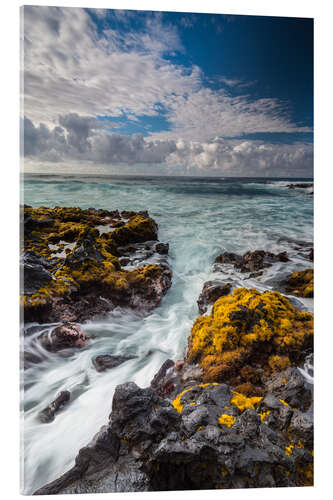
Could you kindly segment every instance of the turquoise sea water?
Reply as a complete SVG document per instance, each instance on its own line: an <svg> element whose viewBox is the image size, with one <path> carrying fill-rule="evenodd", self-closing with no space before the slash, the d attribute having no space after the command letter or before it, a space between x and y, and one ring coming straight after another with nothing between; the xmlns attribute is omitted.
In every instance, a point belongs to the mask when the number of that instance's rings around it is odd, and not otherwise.
<svg viewBox="0 0 333 500"><path fill-rule="evenodd" d="M247 280L233 269L226 269L225 276L236 286L254 287L260 290L274 289L275 283L290 272L312 266L295 248L293 241L313 242L313 198L309 194L310 189L288 189L286 184L305 180L182 178L87 176L53 176L25 175L23 203L34 206L74 206L125 210L147 210L159 225L159 239L170 244L169 262L173 272L173 284L159 307L148 317L139 317L132 312L117 310L101 320L93 320L82 326L89 336L94 334L88 347L66 357L56 354L48 355L44 362L25 370L23 400L25 409L23 430L24 492L29 493L57 477L71 466L79 449L90 441L101 425L106 423L111 406L113 392L116 385L131 380L142 386L147 386L165 358L179 359L183 356L192 324L198 313L196 302L205 281L214 278L212 264L216 256L225 250L243 254L249 250L263 249L275 252L287 251L291 260L288 264L276 263L256 280ZM65 389L70 390L73 396L70 405L49 424L40 424L37 418L38 412L52 401L57 393ZM137 357L108 372L97 373L90 362L92 358L103 353L133 355ZM312 300L304 301L298 304L312 310ZM38 335L49 325L39 325L33 335ZM32 337L28 336L24 342L29 343Z"/></svg>

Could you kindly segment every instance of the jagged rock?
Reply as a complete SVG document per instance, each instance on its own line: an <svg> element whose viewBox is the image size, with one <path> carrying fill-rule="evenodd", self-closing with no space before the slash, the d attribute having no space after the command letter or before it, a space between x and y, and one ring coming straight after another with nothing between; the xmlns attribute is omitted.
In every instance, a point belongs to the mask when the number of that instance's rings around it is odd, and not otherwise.
<svg viewBox="0 0 333 500"><path fill-rule="evenodd" d="M174 389L174 373L170 374L171 370L170 369L174 367L175 363L171 359L167 359L162 365L158 372L157 372L152 380L150 385L157 393L159 395L163 397L169 393Z"/></svg>
<svg viewBox="0 0 333 500"><path fill-rule="evenodd" d="M22 298L25 321L35 322L83 321L93 316L107 313L117 306L137 308L147 312L158 304L170 286L172 274L167 265L167 257L155 259L161 264L139 265L150 257L160 255L155 249L157 238L157 224L149 217L147 212L137 212L126 213L127 221L120 220L120 212L90 209L86 210L72 207L38 208L24 207L24 219L27 227L24 243L24 263L25 271L24 294ZM133 258L125 254L123 248L135 248ZM99 226L113 226L113 230L100 233ZM158 247L159 251L165 252L167 245L160 243ZM120 266L131 264L131 270L126 270ZM117 258L121 256L128 259L125 263ZM61 251L54 254L54 244Z"/></svg>
<svg viewBox="0 0 333 500"><path fill-rule="evenodd" d="M203 315L207 310L209 305L215 302L219 297L227 295L231 292L232 286L230 283L224 283L215 279L214 281L209 281L204 284L203 289L197 301L199 312Z"/></svg>
<svg viewBox="0 0 333 500"><path fill-rule="evenodd" d="M51 352L56 352L63 349L67 348L76 347L84 347L88 345L88 337L84 332L77 324L68 322L53 329L50 335L42 334L39 338L40 342L45 349Z"/></svg>
<svg viewBox="0 0 333 500"><path fill-rule="evenodd" d="M248 398L231 390L226 384L210 383L183 388L172 403L159 397L151 388L141 390L134 382L117 386L114 396L109 425L102 428L100 433L104 438L95 438L90 445L80 450L73 468L54 482L40 489L36 494L130 491L146 491L259 487L296 486L312 484L312 446L313 428L309 414L292 408L272 394L267 394L265 398L258 397ZM297 383L298 400L305 389Z"/></svg>
<svg viewBox="0 0 333 500"><path fill-rule="evenodd" d="M303 188L313 188L314 184L312 183L296 183L292 184L288 184L287 187L288 189Z"/></svg>
<svg viewBox="0 0 333 500"><path fill-rule="evenodd" d="M167 243L157 243L155 246L155 251L160 254L165 255L167 255L169 251L169 244Z"/></svg>
<svg viewBox="0 0 333 500"><path fill-rule="evenodd" d="M93 359L93 364L98 372L101 372L114 368L127 361L134 358L134 356L127 357L121 356L114 356L106 354L107 355L99 355Z"/></svg>
<svg viewBox="0 0 333 500"><path fill-rule="evenodd" d="M257 250L253 252L249 251L242 256L233 253L225 252L218 256L215 260L215 264L232 264L238 269L242 272L247 272L256 273L261 270L265 268L270 267L273 263L278 262L286 262L289 260L288 256L286 252L281 252L278 254L276 254L262 250ZM252 273L251 277L255 277Z"/></svg>
<svg viewBox="0 0 333 500"><path fill-rule="evenodd" d="M296 408L300 410L305 411L311 406L313 397L311 390L304 387L304 378L296 367L291 367L286 370L272 375L265 384L265 390L283 400L293 408Z"/></svg>
<svg viewBox="0 0 333 500"><path fill-rule="evenodd" d="M39 419L44 423L48 423L54 420L56 413L67 404L70 399L70 392L68 391L62 391L56 398L54 401L39 413Z"/></svg>
<svg viewBox="0 0 333 500"><path fill-rule="evenodd" d="M52 275L48 269L51 267L49 262L45 259L34 252L30 251L25 253L22 259L23 268L24 286L24 292L27 294L33 294L41 288L46 286L53 279Z"/></svg>

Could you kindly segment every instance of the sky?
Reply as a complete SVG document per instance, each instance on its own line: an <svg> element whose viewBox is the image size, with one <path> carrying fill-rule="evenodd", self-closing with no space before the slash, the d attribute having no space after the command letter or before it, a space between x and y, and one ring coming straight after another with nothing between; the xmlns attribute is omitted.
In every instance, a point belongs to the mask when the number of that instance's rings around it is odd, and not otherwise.
<svg viewBox="0 0 333 500"><path fill-rule="evenodd" d="M296 18L155 12L25 6L23 12L22 36L23 58L22 154L25 172L53 173L100 173L146 175L309 177L313 176L313 20Z"/></svg>

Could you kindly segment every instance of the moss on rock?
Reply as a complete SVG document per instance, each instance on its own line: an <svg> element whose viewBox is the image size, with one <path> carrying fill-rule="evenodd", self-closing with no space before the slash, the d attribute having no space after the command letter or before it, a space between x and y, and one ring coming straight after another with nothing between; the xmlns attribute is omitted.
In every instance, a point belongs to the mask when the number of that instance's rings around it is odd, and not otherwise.
<svg viewBox="0 0 333 500"><path fill-rule="evenodd" d="M135 291L146 298L151 297L158 302L158 292L168 288L171 282L170 272L170 283L162 277L166 270L157 265L146 265L130 271L121 268L118 258L121 253L118 249L120 246L157 239L157 224L145 213L140 214L130 213L130 219L125 223L118 212L92 209L83 210L77 207L33 208L24 206L24 251L31 251L47 260L52 278L47 285L30 294L26 293L22 300L27 320L37 320L42 310L46 313L60 300L70 301L84 295L99 296L114 300L116 304L127 305ZM106 231L98 231L100 226L106 226ZM152 286L157 280L161 288Z"/></svg>
<svg viewBox="0 0 333 500"><path fill-rule="evenodd" d="M210 316L201 316L194 323L189 339L187 362L198 362L204 373L205 381L224 380L228 377L237 375L239 383L249 381L241 375L240 367L245 365L259 365L264 369L264 373L268 374L273 370L280 370L285 368L288 364L302 356L302 351L312 346L313 338L313 314L297 310L287 298L276 292L268 292L261 293L254 289L239 288L235 290L232 294L218 299L215 303Z"/></svg>
<svg viewBox="0 0 333 500"><path fill-rule="evenodd" d="M286 291L294 295L306 298L312 298L314 295L314 269L304 269L306 270L294 272L290 275L286 281Z"/></svg>

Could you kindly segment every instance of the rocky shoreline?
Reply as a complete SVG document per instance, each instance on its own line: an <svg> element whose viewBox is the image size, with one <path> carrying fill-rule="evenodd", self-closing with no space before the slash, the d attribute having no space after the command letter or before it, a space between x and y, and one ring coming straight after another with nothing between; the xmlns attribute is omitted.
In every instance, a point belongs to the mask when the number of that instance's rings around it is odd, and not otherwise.
<svg viewBox="0 0 333 500"><path fill-rule="evenodd" d="M261 292L252 288L233 288L231 283L218 279L206 283L198 300L199 315L189 333L187 353L182 361L166 360L147 388L140 388L132 381L116 387L109 419L88 445L79 451L73 468L51 483L39 489L35 494L82 493L227 488L309 486L313 485L313 433L312 388L297 369L313 358L313 315L301 309L278 291ZM124 212L64 207L34 209L24 206L24 247L22 255L25 294L23 304L25 321L59 323L47 337L41 335L37 340L50 353L70 347L79 348L89 345L89 338L77 324L118 307L138 309L147 315L159 303L171 285L172 274L167 262L168 244L158 242L157 225L146 212ZM275 262L289 262L286 252L278 254L258 250L241 256L225 252L216 258L214 266L217 271L225 266L233 266L250 278L258 275ZM293 273L280 286L279 291L303 297L313 297L313 268ZM70 404L70 393L60 393L39 417L46 425ZM128 359L106 355L95 358L94 365L97 371L109 370ZM33 358L26 353L26 363L39 362Z"/></svg>

